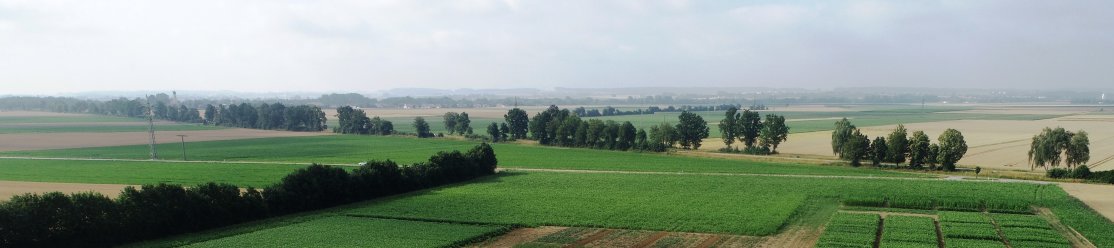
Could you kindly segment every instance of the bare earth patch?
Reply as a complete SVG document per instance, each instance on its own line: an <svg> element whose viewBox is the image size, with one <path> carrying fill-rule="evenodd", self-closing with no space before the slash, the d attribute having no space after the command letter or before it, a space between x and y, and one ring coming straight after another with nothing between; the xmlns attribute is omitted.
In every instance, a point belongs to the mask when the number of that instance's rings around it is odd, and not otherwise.
<svg viewBox="0 0 1114 248"><path fill-rule="evenodd" d="M953 128L961 131L964 135L969 147L967 154L959 163L963 165L1008 170L1029 170L1027 154L1032 136L1037 134L1045 127L1062 127L1071 131L1084 130L1088 132L1091 143L1091 162L1092 170L1100 171L1114 169L1114 159L1106 160L1106 158L1114 158L1114 129L1106 118L1091 116L1071 116L1057 119L1029 121L1023 120L963 120L905 124L910 133L914 131L923 131L934 141L946 128ZM806 156L825 156L833 159L831 148L831 131L814 132L790 134L788 140L777 149L784 154L798 154ZM874 137L887 135L897 125L887 125L883 126L860 127L867 136Z"/></svg>
<svg viewBox="0 0 1114 248"><path fill-rule="evenodd" d="M59 183L37 182L6 181L0 181L0 201L5 201L13 196L29 193L44 193L57 191L65 193L91 192L97 192L110 197L115 197L128 185L104 184Z"/></svg>
<svg viewBox="0 0 1114 248"><path fill-rule="evenodd" d="M471 247L513 247L516 245L529 242L537 239L566 229L566 227L562 227L542 226L544 227L530 228L522 228L516 229L503 235L481 243L468 246Z"/></svg>
<svg viewBox="0 0 1114 248"><path fill-rule="evenodd" d="M1100 214L1110 220L1114 220L1114 185L1082 184L1084 183L1059 183L1059 186L1072 196L1080 200Z"/></svg>
<svg viewBox="0 0 1114 248"><path fill-rule="evenodd" d="M72 148L128 145L147 144L149 135L145 132L120 132L110 133L80 132L78 133L32 133L0 134L0 151L10 151L33 150ZM195 131L161 131L156 133L156 143L176 143L181 141L177 135L187 135L186 141L205 141L276 137L293 137L327 135L332 134L328 132L295 132L248 129L230 128L230 129Z"/></svg>
<svg viewBox="0 0 1114 248"><path fill-rule="evenodd" d="M71 117L94 116L87 114L61 113L49 112L27 111L0 111L0 117Z"/></svg>

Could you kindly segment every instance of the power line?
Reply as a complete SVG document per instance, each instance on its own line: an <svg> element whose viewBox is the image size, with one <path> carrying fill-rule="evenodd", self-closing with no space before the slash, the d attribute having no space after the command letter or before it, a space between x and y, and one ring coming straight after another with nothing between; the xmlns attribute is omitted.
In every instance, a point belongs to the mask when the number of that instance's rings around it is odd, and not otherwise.
<svg viewBox="0 0 1114 248"><path fill-rule="evenodd" d="M153 110L151 106L150 101L151 96L148 94L146 103L147 107L147 114L149 138L150 160L157 160L158 158L155 143L156 142L155 137L155 133L153 121Z"/></svg>

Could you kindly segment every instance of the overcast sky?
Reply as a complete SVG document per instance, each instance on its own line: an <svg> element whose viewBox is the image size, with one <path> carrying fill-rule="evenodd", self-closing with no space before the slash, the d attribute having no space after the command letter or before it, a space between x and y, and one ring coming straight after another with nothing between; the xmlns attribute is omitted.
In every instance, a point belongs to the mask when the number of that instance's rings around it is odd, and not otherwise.
<svg viewBox="0 0 1114 248"><path fill-rule="evenodd" d="M51 94L61 92L117 90L348 91L364 92L403 87L462 88L690 86L766 86L824 88L851 86L1036 87L1110 87L1114 82L1114 1L990 1L968 0L944 1L642 1L565 0L325 1L230 0L146 1L87 0L67 1L37 0L22 1L0 0L0 94Z"/></svg>

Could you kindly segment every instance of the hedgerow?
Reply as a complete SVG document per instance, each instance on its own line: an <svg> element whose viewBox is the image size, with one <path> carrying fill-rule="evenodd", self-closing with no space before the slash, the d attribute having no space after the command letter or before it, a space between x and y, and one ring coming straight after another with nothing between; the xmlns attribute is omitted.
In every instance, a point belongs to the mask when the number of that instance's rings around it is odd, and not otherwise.
<svg viewBox="0 0 1114 248"><path fill-rule="evenodd" d="M82 193L67 195L57 192L40 195L30 194L14 197L9 201L0 203L0 247L105 247L128 242L219 227L262 218L318 209L462 181L494 173L497 160L491 146L482 143L466 153L457 151L436 153L428 162L401 167L391 161L372 161L350 173L342 168L314 164L296 171L283 178L281 182L265 188L262 192L253 188L243 191L235 185L210 183L189 187L168 184L146 185L125 188L118 198L112 199L97 193Z"/></svg>

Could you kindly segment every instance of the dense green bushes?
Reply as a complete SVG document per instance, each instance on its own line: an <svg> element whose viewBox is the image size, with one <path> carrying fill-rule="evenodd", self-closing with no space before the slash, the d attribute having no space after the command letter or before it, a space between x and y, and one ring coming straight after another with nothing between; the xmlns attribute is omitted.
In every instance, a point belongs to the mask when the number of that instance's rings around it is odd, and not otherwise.
<svg viewBox="0 0 1114 248"><path fill-rule="evenodd" d="M96 193L82 193L67 195L57 192L40 195L30 194L13 197L10 201L0 203L0 247L104 247L122 243L219 227L267 217L318 209L420 189L458 182L494 173L497 162L493 149L488 144L480 144L464 154L458 151L437 153L426 162L402 167L390 161L370 161L350 173L342 168L316 164L297 170L261 192L253 188L242 190L235 185L210 183L189 187L168 184L144 185L139 188L127 187L116 200Z"/></svg>

